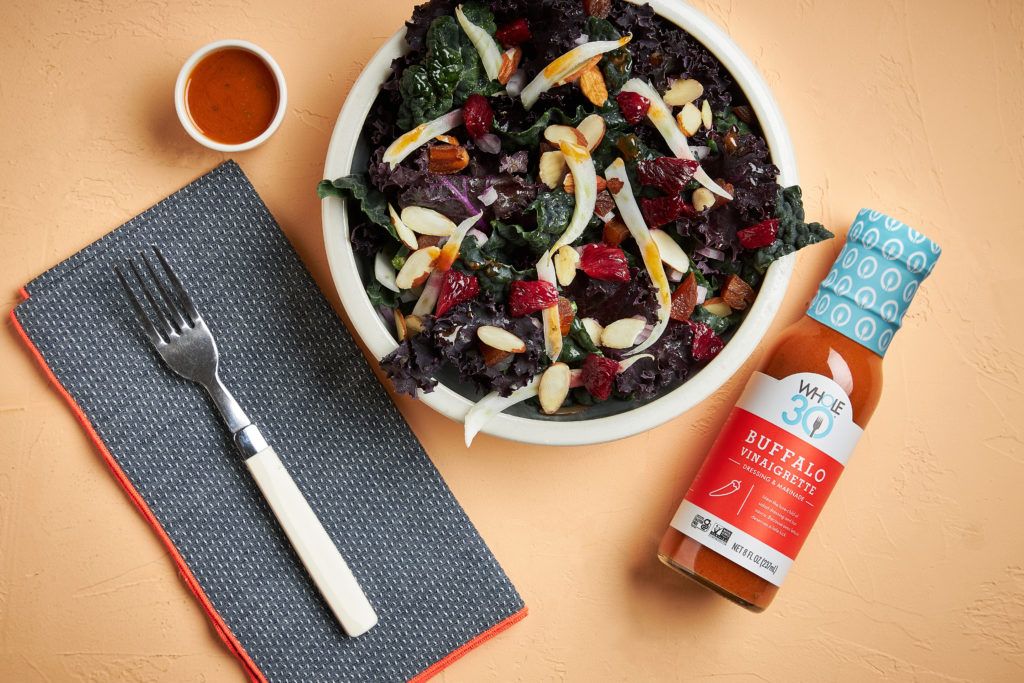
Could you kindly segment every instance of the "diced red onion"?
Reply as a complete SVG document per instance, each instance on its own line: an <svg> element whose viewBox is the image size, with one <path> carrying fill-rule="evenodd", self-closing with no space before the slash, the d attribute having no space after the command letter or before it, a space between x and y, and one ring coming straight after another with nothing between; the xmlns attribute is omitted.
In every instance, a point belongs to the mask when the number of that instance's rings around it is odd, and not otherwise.
<svg viewBox="0 0 1024 683"><path fill-rule="evenodd" d="M574 41L574 45L579 46L591 41L587 34L582 34Z"/></svg>
<svg viewBox="0 0 1024 683"><path fill-rule="evenodd" d="M704 247L695 251L696 253L715 260L725 260L725 255L723 251L709 247Z"/></svg>
<svg viewBox="0 0 1024 683"><path fill-rule="evenodd" d="M582 369L572 369L570 372L570 388L578 388L583 386Z"/></svg>
<svg viewBox="0 0 1024 683"><path fill-rule="evenodd" d="M668 267L666 274L670 282L678 283L683 280L684 273L672 267Z"/></svg>
<svg viewBox="0 0 1024 683"><path fill-rule="evenodd" d="M506 85L506 93L513 98L518 97L526 83L527 74L523 69L519 69L512 75Z"/></svg>
<svg viewBox="0 0 1024 683"><path fill-rule="evenodd" d="M477 147L482 151L489 154L498 154L501 150L501 140L495 133L488 133L474 140Z"/></svg>
<svg viewBox="0 0 1024 683"><path fill-rule="evenodd" d="M650 324L646 324L644 328L636 338L634 342L634 346L641 344L649 338L652 333L654 329L654 325ZM634 318L638 318L643 319L642 316L633 316Z"/></svg>
<svg viewBox="0 0 1024 683"><path fill-rule="evenodd" d="M478 196L478 199L486 206L490 206L497 200L498 196L497 192L494 186L489 186L487 190Z"/></svg>
<svg viewBox="0 0 1024 683"><path fill-rule="evenodd" d="M696 292L696 304L703 304L706 299L708 291L706 287L702 285L697 285Z"/></svg>
<svg viewBox="0 0 1024 683"><path fill-rule="evenodd" d="M482 247L488 240L490 237L478 229L472 228L467 234L475 237L477 246Z"/></svg>

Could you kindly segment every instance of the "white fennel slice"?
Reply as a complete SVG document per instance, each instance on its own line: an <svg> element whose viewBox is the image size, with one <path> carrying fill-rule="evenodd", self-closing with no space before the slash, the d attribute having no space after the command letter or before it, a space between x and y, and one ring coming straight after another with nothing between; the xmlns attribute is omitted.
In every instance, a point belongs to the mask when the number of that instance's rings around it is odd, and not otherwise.
<svg viewBox="0 0 1024 683"><path fill-rule="evenodd" d="M559 309L556 301L556 304L541 311L545 344L545 352L553 362L560 356L563 344ZM538 280L550 283L557 292L556 275L550 251L544 254L536 266Z"/></svg>
<svg viewBox="0 0 1024 683"><path fill-rule="evenodd" d="M479 221L484 213L480 212L464 220L458 225L444 245L435 266L437 270L443 272L449 270L458 256L461 245L466 236L473 227Z"/></svg>
<svg viewBox="0 0 1024 683"><path fill-rule="evenodd" d="M385 254L383 250L377 253L374 262L374 275L376 280L384 287L396 293L401 291L396 282L397 272L390 260Z"/></svg>
<svg viewBox="0 0 1024 683"><path fill-rule="evenodd" d="M572 142L560 142L560 149L573 176L575 204L573 214L568 226L548 252L554 253L563 245L570 245L582 235L594 213L597 195L597 185L596 172L593 160L586 148Z"/></svg>
<svg viewBox="0 0 1024 683"><path fill-rule="evenodd" d="M400 163L414 151L437 136L447 133L463 123L463 109L459 108L428 122L421 124L400 136L388 146L382 158L392 169Z"/></svg>
<svg viewBox="0 0 1024 683"><path fill-rule="evenodd" d="M641 252L645 268L656 288L659 307L657 323L648 338L629 351L624 355L632 356L650 348L662 335L667 327L671 311L671 291L658 246L653 239L632 190L623 159L617 158L605 170L606 180L618 179L621 183L621 189L612 195L620 214Z"/></svg>
<svg viewBox="0 0 1024 683"><path fill-rule="evenodd" d="M464 13L461 4L455 10L456 17L461 27L479 54L487 76L491 80L497 79L501 66L501 51L492 36L484 29L471 22Z"/></svg>
<svg viewBox="0 0 1024 683"><path fill-rule="evenodd" d="M535 104L540 95L574 72L586 62L594 57L617 49L627 44L631 39L631 33L617 40L611 41L594 41L585 43L568 51L551 62L524 88L520 94L523 107L528 110Z"/></svg>
<svg viewBox="0 0 1024 683"><path fill-rule="evenodd" d="M470 446L473 440L490 419L515 404L537 396L541 374L531 380L528 384L514 391L507 397L503 397L497 392L491 392L471 407L464 418L464 430L466 447Z"/></svg>
<svg viewBox="0 0 1024 683"><path fill-rule="evenodd" d="M425 283L418 299L412 311L412 315L419 316L424 316L433 313L441 288L444 276L442 272L435 270L430 275Z"/></svg>

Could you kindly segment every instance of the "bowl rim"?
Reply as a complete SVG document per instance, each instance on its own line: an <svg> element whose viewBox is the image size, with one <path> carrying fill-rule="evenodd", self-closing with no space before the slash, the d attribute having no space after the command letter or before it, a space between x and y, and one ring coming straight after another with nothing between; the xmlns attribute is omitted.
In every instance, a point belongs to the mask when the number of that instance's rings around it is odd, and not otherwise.
<svg viewBox="0 0 1024 683"><path fill-rule="evenodd" d="M222 39L205 44L196 50L185 62L179 72L175 84L174 94L175 108L179 121L190 137L206 147L221 152L236 152L250 150L262 144L274 134L284 119L287 109L287 88L283 71L268 51L252 42L240 39ZM258 136L245 142L230 144L218 142L203 134L192 120L185 97L186 84L190 75L198 63L208 55L229 48L241 49L257 55L272 72L278 89L278 102L274 117L266 129Z"/></svg>
<svg viewBox="0 0 1024 683"><path fill-rule="evenodd" d="M501 412L489 421L481 431L509 440L532 444L579 446L618 440L652 429L686 412L716 391L743 365L761 341L779 309L795 265L795 253L771 264L753 305L720 354L680 386L640 406L615 415L576 421L555 421L526 418ZM799 183L794 149L779 107L759 71L734 41L712 20L688 4L649 0L651 9L698 40L721 62L747 97L760 122L774 164L780 169L779 182L783 187ZM329 197L322 200L322 218L325 244L332 279L352 326L374 358L381 359L398 345L366 296L349 239L349 229L344 199ZM392 60L403 53L404 27L400 28L370 59L347 95L329 142L323 177L335 178L350 173L357 142L380 85L390 72ZM431 393L417 392L417 398L436 411L460 423L474 403L441 383Z"/></svg>

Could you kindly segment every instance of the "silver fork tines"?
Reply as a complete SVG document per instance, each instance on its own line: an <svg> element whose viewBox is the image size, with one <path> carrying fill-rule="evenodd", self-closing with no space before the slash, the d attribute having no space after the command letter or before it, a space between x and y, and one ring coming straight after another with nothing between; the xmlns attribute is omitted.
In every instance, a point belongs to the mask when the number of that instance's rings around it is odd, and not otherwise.
<svg viewBox="0 0 1024 683"><path fill-rule="evenodd" d="M200 384L207 390L232 432L236 434L250 422L217 375L219 356L214 338L177 274L159 249L153 245L153 251L160 266L155 266L147 253L141 251L136 259L129 259L127 268L115 267L115 272L147 337L166 364L178 375Z"/></svg>

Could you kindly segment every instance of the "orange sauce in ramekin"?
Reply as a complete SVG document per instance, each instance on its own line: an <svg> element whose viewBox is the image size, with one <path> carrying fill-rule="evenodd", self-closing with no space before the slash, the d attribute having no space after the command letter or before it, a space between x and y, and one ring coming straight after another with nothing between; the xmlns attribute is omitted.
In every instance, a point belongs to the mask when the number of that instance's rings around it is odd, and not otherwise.
<svg viewBox="0 0 1024 683"><path fill-rule="evenodd" d="M240 144L255 139L271 125L277 110L280 96L274 72L257 54L241 48L226 48L214 52L201 59L189 75L185 87L185 100L190 118L201 133L216 142L226 144Z"/></svg>

